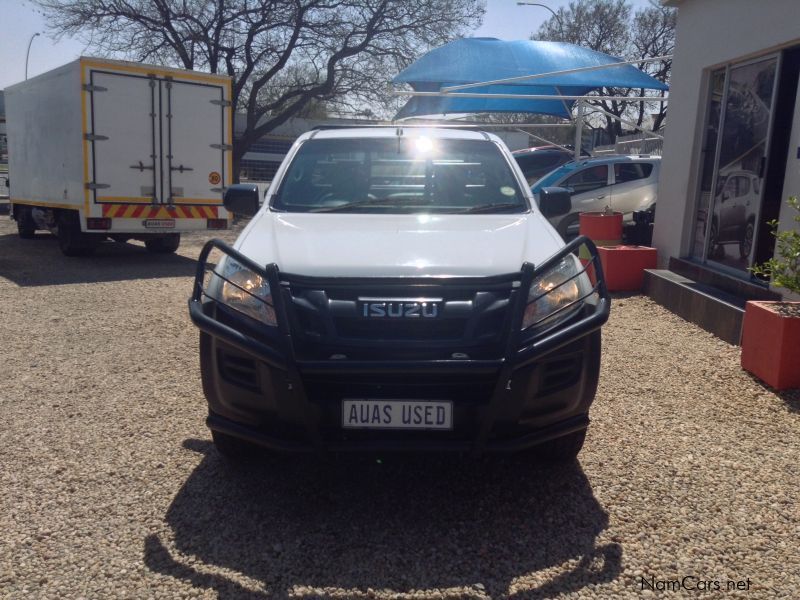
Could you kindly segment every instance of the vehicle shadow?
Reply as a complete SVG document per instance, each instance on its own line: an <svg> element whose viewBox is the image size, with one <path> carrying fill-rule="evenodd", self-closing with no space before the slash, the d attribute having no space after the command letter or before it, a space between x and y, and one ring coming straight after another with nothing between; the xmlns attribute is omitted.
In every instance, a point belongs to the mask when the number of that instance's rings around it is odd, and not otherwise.
<svg viewBox="0 0 800 600"><path fill-rule="evenodd" d="M152 571L184 580L196 588L211 589L222 598L246 597L264 598L293 596L332 597L334 588L349 597L369 597L372 590L388 590L392 597L442 588L448 596L546 598L615 579L621 571L622 546L613 543L597 546L596 538L608 525L608 516L596 499L578 462L559 467L535 464L527 455L479 460L439 457L392 456L385 458L346 455L328 458L284 456L265 456L253 464L233 467L220 458L209 442L188 439L183 446L204 453L204 458L179 491L165 516L173 534L174 551L157 535L150 535L144 542L144 563ZM258 583L255 591L226 574L231 571Z"/></svg>
<svg viewBox="0 0 800 600"><path fill-rule="evenodd" d="M141 245L130 243L105 242L98 247L94 255L83 257L66 257L61 252L56 238L50 234L39 232L34 239L23 240L14 234L0 236L0 278L5 278L22 287L100 282L108 282L169 277L193 276L197 264L195 260L175 254L151 254Z"/></svg>

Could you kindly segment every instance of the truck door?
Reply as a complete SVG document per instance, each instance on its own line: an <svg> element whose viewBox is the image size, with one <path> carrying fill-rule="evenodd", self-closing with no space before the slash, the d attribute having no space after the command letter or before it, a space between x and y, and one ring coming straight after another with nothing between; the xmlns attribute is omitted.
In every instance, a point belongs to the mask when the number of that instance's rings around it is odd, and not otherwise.
<svg viewBox="0 0 800 600"><path fill-rule="evenodd" d="M91 125L86 136L92 144L92 167L93 179L89 184L96 202L155 203L161 199L159 166L157 162L160 131L157 109L158 105L158 82L153 78L92 70L87 88L90 92Z"/></svg>
<svg viewBox="0 0 800 600"><path fill-rule="evenodd" d="M226 175L224 135L225 131L224 112L224 91L221 86L166 80L162 82L162 122L165 129L165 144L162 165L164 181L164 193L163 202L169 204L220 204L222 188Z"/></svg>

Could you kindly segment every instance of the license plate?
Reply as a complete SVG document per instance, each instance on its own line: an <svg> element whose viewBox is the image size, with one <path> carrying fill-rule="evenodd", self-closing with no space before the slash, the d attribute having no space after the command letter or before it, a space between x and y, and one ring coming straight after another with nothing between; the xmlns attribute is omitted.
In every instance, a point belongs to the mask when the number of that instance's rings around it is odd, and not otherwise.
<svg viewBox="0 0 800 600"><path fill-rule="evenodd" d="M146 228L157 229L171 229L175 227L175 219L148 219L144 221L144 225Z"/></svg>
<svg viewBox="0 0 800 600"><path fill-rule="evenodd" d="M372 429L407 429L448 430L452 429L452 401L384 400L360 399L345 399L342 403L342 427L347 428Z"/></svg>

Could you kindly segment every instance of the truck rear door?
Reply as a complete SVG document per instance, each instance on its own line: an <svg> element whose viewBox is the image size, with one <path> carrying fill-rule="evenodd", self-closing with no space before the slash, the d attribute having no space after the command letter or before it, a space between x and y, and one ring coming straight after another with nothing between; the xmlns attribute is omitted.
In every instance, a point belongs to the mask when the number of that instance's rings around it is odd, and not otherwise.
<svg viewBox="0 0 800 600"><path fill-rule="evenodd" d="M106 70L93 67L89 72L90 109L86 137L91 143L92 179L87 186L92 190L94 202L106 205L103 214L115 217L147 217L214 218L221 216L222 194L231 177L229 159L231 148L227 129L225 89L222 83L178 80L168 75ZM135 210L121 207L112 209L108 205L156 205L160 208L180 207L168 214L161 210Z"/></svg>
<svg viewBox="0 0 800 600"><path fill-rule="evenodd" d="M225 178L224 109L224 89L220 86L170 80L163 82L162 107L163 123L165 128L165 145L162 163L164 182L164 202L171 204L220 204L220 196Z"/></svg>
<svg viewBox="0 0 800 600"><path fill-rule="evenodd" d="M96 202L155 203L159 201L160 167L157 162L160 134L160 125L158 117L158 81L148 77L91 70L89 86L91 107L91 127L86 135L91 142L94 179L89 185L93 189Z"/></svg>

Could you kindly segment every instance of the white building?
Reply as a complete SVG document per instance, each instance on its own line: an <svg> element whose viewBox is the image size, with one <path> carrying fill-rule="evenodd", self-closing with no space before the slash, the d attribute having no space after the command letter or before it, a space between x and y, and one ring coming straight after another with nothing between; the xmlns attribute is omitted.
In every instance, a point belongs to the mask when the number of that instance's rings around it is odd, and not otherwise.
<svg viewBox="0 0 800 600"><path fill-rule="evenodd" d="M685 284L684 277L707 287L711 295L718 289L728 303L775 295L753 277L747 269L772 257L776 243L766 222L780 218L782 228L794 225L786 201L789 196L800 196L800 96L797 89L800 72L800 0L663 0L664 4L678 8L677 39L670 93L668 125L664 145L653 245L657 247L662 264L678 275L675 282ZM666 295L657 291L650 294L667 305ZM726 338L737 338L736 326L731 326Z"/></svg>

